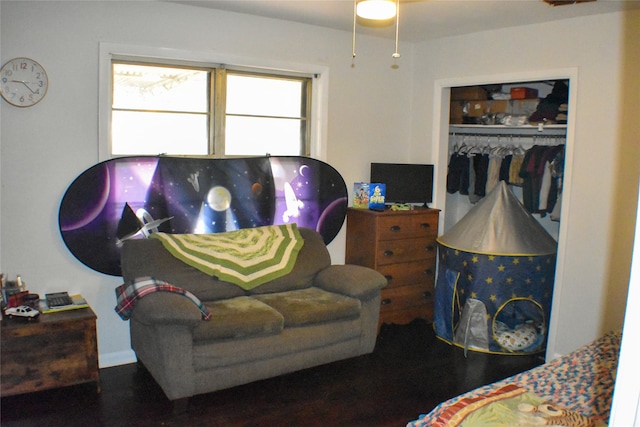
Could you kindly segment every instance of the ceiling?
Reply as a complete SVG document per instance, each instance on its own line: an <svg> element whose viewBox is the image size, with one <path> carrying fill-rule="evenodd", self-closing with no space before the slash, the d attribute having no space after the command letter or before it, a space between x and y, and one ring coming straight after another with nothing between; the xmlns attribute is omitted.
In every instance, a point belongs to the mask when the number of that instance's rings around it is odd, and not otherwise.
<svg viewBox="0 0 640 427"><path fill-rule="evenodd" d="M640 0L601 0L557 6L552 6L540 0L400 0L400 39L415 42L482 31L604 13L640 8ZM186 5L261 16L348 31L353 31L353 0L166 0L171 2ZM375 28L371 22L358 22L357 33L393 38L395 34L394 19Z"/></svg>

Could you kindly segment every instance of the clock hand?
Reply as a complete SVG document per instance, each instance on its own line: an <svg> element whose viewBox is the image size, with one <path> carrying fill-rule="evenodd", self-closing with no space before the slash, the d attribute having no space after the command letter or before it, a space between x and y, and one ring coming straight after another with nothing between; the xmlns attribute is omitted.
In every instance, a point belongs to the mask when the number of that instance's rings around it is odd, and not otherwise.
<svg viewBox="0 0 640 427"><path fill-rule="evenodd" d="M30 91L35 94L36 92L31 89L29 85L25 81L21 80L12 80L12 82L22 83L22 84L26 86L29 90Z"/></svg>

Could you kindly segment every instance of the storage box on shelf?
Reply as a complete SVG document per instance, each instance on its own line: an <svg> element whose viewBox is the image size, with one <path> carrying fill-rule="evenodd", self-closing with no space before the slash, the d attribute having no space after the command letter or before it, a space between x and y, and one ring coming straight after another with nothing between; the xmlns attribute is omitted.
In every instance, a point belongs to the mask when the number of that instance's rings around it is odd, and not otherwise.
<svg viewBox="0 0 640 427"><path fill-rule="evenodd" d="M510 95L511 99L527 99L538 98L538 90L533 88L523 87L514 87L510 89Z"/></svg>
<svg viewBox="0 0 640 427"><path fill-rule="evenodd" d="M484 100L488 100L488 95L486 89L482 87L478 86L468 86L466 87L455 87L451 89L451 100L454 101Z"/></svg>

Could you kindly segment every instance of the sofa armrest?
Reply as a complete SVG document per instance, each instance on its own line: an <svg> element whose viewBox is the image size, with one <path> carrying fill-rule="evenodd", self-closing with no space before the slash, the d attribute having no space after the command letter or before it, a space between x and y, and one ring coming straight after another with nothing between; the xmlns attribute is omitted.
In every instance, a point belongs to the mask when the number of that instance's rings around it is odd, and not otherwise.
<svg viewBox="0 0 640 427"><path fill-rule="evenodd" d="M156 292L145 296L138 301L130 317L145 325L156 325L163 324L184 325L193 328L202 322L202 313L199 309L193 302L181 295L165 292Z"/></svg>
<svg viewBox="0 0 640 427"><path fill-rule="evenodd" d="M332 265L320 271L316 276L314 280L314 285L328 291L361 299L367 299L379 292L387 283L387 279L380 273L370 268L362 266L349 264L343 265Z"/></svg>

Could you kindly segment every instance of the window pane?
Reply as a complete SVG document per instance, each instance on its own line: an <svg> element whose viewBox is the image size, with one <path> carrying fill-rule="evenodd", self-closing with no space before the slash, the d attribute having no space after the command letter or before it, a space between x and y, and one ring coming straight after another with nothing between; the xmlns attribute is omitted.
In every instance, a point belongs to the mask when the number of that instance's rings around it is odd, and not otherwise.
<svg viewBox="0 0 640 427"><path fill-rule="evenodd" d="M209 103L208 91L209 75L207 71L189 69L113 63L113 108L120 109L156 110L169 111L207 112Z"/></svg>
<svg viewBox="0 0 640 427"><path fill-rule="evenodd" d="M302 94L302 81L272 78L227 74L226 113L231 114L254 115L284 117L301 117Z"/></svg>
<svg viewBox="0 0 640 427"><path fill-rule="evenodd" d="M264 155L268 153L272 155L302 155L300 139L302 120L226 116L226 125L225 155Z"/></svg>
<svg viewBox="0 0 640 427"><path fill-rule="evenodd" d="M208 117L204 114L184 114L112 111L112 155L155 155L164 153L174 155L180 154L185 155L208 155Z"/></svg>

